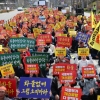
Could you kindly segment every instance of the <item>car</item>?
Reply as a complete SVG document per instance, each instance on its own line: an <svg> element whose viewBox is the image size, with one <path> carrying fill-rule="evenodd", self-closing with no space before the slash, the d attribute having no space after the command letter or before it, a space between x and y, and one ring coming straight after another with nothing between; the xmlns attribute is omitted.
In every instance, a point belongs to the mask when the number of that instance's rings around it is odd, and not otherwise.
<svg viewBox="0 0 100 100"><path fill-rule="evenodd" d="M23 11L23 8L22 7L18 7L17 10L19 11Z"/></svg>

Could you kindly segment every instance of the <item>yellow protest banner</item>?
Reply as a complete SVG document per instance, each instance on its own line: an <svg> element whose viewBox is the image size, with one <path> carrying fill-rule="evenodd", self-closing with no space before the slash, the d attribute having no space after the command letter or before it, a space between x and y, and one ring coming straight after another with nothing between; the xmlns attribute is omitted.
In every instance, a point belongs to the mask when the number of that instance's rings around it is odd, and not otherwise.
<svg viewBox="0 0 100 100"><path fill-rule="evenodd" d="M7 65L0 67L0 69L2 76L5 76L10 75L15 73L13 68L12 65L13 64L7 64Z"/></svg>
<svg viewBox="0 0 100 100"><path fill-rule="evenodd" d="M75 31L69 31L70 36L71 36L75 37L77 34L77 32Z"/></svg>
<svg viewBox="0 0 100 100"><path fill-rule="evenodd" d="M71 31L76 31L73 29L68 28L68 32Z"/></svg>
<svg viewBox="0 0 100 100"><path fill-rule="evenodd" d="M8 30L12 31L12 27L8 26L7 25L6 30Z"/></svg>
<svg viewBox="0 0 100 100"><path fill-rule="evenodd" d="M10 22L10 26L16 26L16 22Z"/></svg>
<svg viewBox="0 0 100 100"><path fill-rule="evenodd" d="M91 36L88 42L88 45L93 48L99 51L100 51L100 44L97 40L97 37L100 31L100 21L99 21L94 30L94 31Z"/></svg>
<svg viewBox="0 0 100 100"><path fill-rule="evenodd" d="M0 51L2 51L2 45L0 45Z"/></svg>
<svg viewBox="0 0 100 100"><path fill-rule="evenodd" d="M100 95L98 95L97 98L97 100L100 100Z"/></svg>
<svg viewBox="0 0 100 100"><path fill-rule="evenodd" d="M78 56L88 56L89 54L89 48L78 48Z"/></svg>
<svg viewBox="0 0 100 100"><path fill-rule="evenodd" d="M41 32L41 29L35 28L33 30L35 39Z"/></svg>
<svg viewBox="0 0 100 100"><path fill-rule="evenodd" d="M67 34L59 34L59 36L62 36L67 37Z"/></svg>
<svg viewBox="0 0 100 100"><path fill-rule="evenodd" d="M64 48L55 48L55 56L66 56L66 49Z"/></svg>

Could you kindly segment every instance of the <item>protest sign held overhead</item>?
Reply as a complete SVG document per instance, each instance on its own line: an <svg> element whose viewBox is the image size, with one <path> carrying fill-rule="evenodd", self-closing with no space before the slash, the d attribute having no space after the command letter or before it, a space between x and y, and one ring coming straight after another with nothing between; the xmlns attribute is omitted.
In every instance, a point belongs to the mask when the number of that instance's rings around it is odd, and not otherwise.
<svg viewBox="0 0 100 100"><path fill-rule="evenodd" d="M35 78L21 77L19 85L19 90L20 92L18 96L20 97L27 98L50 98L50 94L48 93L50 93L51 79L43 78Z"/></svg>
<svg viewBox="0 0 100 100"><path fill-rule="evenodd" d="M9 96L9 97L13 98L16 97L16 80L14 79L0 79L0 86L5 86L7 88L7 92Z"/></svg>
<svg viewBox="0 0 100 100"><path fill-rule="evenodd" d="M14 66L12 67L18 66L21 62L20 53L18 52L14 52L16 53L6 54L0 54L0 65L2 66L8 64L12 64Z"/></svg>
<svg viewBox="0 0 100 100"><path fill-rule="evenodd" d="M89 54L89 48L78 48L78 55L81 56L88 56Z"/></svg>
<svg viewBox="0 0 100 100"><path fill-rule="evenodd" d="M6 76L7 76L11 75L15 73L13 68L12 65L13 64L10 64L2 66L0 68L1 73L3 77Z"/></svg>

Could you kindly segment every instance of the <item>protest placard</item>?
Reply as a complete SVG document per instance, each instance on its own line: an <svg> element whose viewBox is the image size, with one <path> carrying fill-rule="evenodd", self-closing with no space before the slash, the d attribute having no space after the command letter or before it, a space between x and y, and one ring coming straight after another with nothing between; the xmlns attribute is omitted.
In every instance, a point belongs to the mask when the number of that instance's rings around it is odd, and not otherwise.
<svg viewBox="0 0 100 100"><path fill-rule="evenodd" d="M0 69L2 76L6 76L11 75L15 73L13 68L12 65L13 64L10 64L0 67Z"/></svg>
<svg viewBox="0 0 100 100"><path fill-rule="evenodd" d="M72 37L76 37L77 33L77 31L69 31L69 35Z"/></svg>
<svg viewBox="0 0 100 100"><path fill-rule="evenodd" d="M43 35L39 35L37 39L41 39L45 40L46 43L52 43L52 41L51 34L41 34Z"/></svg>
<svg viewBox="0 0 100 100"><path fill-rule="evenodd" d="M14 52L16 53L4 54L0 54L0 65L2 66L8 64L12 64L14 66L12 67L19 66L21 62L20 53L18 52Z"/></svg>
<svg viewBox="0 0 100 100"><path fill-rule="evenodd" d="M42 52L32 52L32 54L31 52L32 56L46 56L47 60L46 58L47 62L49 59L50 53Z"/></svg>
<svg viewBox="0 0 100 100"><path fill-rule="evenodd" d="M74 84L75 83L76 75L75 71L68 71L64 72L60 72L59 77L60 83L63 84L67 83L67 82L71 84Z"/></svg>
<svg viewBox="0 0 100 100"><path fill-rule="evenodd" d="M83 42L87 43L88 40L90 36L87 34L80 32L79 32L76 37L76 38L74 39L79 40Z"/></svg>
<svg viewBox="0 0 100 100"><path fill-rule="evenodd" d="M59 36L57 38L57 46L62 47L70 47L72 44L72 38L71 37Z"/></svg>
<svg viewBox="0 0 100 100"><path fill-rule="evenodd" d="M59 75L61 71L62 72L65 72L66 70L66 64L62 63L57 63L59 64L54 64L53 67L53 75Z"/></svg>
<svg viewBox="0 0 100 100"><path fill-rule="evenodd" d="M82 67L82 77L85 78L94 78L96 75L96 71L94 67L95 66L85 66L87 67Z"/></svg>
<svg viewBox="0 0 100 100"><path fill-rule="evenodd" d="M46 44L45 40L41 39L37 39L37 44L35 45L40 46L45 46Z"/></svg>
<svg viewBox="0 0 100 100"><path fill-rule="evenodd" d="M38 64L25 64L25 73L29 74L30 73L38 74L39 72L39 68Z"/></svg>
<svg viewBox="0 0 100 100"><path fill-rule="evenodd" d="M89 56L89 48L78 48L78 56Z"/></svg>
<svg viewBox="0 0 100 100"><path fill-rule="evenodd" d="M9 97L13 97L11 98L16 97L16 79L0 79L0 86L5 86L7 88L7 92L9 96Z"/></svg>
<svg viewBox="0 0 100 100"><path fill-rule="evenodd" d="M77 65L75 64L66 64L66 71L76 71L77 69Z"/></svg>
<svg viewBox="0 0 100 100"><path fill-rule="evenodd" d="M47 78L32 78L26 77L22 77L20 78L19 89L20 93L19 93L18 97L27 98L50 98L50 93L51 83L51 79Z"/></svg>
<svg viewBox="0 0 100 100"><path fill-rule="evenodd" d="M97 98L97 100L100 100L100 95L98 95Z"/></svg>
<svg viewBox="0 0 100 100"><path fill-rule="evenodd" d="M31 39L23 37L19 37L21 38L10 38L9 45L10 48L13 49L23 49L27 47L30 48L34 48L35 44L35 39Z"/></svg>
<svg viewBox="0 0 100 100"><path fill-rule="evenodd" d="M55 56L66 56L66 54L67 50L64 48L55 48Z"/></svg>
<svg viewBox="0 0 100 100"><path fill-rule="evenodd" d="M41 69L45 69L46 68L47 58L46 56L34 56L30 57L26 57L26 64L39 64L39 66Z"/></svg>
<svg viewBox="0 0 100 100"><path fill-rule="evenodd" d="M82 91L80 88L73 88L65 87L66 86L62 87L61 98L61 100L80 100L81 99Z"/></svg>
<svg viewBox="0 0 100 100"><path fill-rule="evenodd" d="M2 51L2 45L0 45L0 51Z"/></svg>

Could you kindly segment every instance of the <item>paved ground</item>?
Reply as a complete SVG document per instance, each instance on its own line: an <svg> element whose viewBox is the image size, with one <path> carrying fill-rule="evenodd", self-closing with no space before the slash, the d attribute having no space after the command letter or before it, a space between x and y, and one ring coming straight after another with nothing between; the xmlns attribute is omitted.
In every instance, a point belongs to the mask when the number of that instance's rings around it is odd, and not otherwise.
<svg viewBox="0 0 100 100"><path fill-rule="evenodd" d="M10 19L19 13L23 12L24 11L19 11L15 10L7 13L0 13L0 20L5 20L6 21Z"/></svg>

